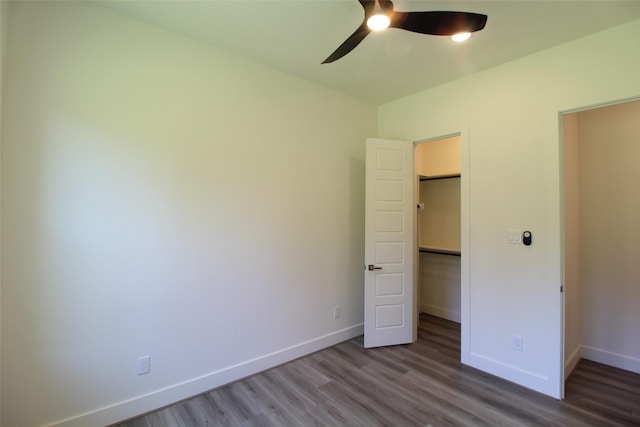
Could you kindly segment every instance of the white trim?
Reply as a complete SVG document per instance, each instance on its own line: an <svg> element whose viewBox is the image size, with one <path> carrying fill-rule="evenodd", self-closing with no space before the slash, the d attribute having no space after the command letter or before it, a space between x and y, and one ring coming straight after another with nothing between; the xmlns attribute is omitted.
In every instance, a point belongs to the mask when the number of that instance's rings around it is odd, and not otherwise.
<svg viewBox="0 0 640 427"><path fill-rule="evenodd" d="M640 101L640 94L635 96L621 98L609 101L601 102L593 104L586 105L581 107L573 108L560 111L560 116L567 114L571 114L581 112L602 108L626 103L631 102Z"/></svg>
<svg viewBox="0 0 640 427"><path fill-rule="evenodd" d="M640 374L640 359L596 348L582 345L581 348L581 357L585 359L621 369Z"/></svg>
<svg viewBox="0 0 640 427"><path fill-rule="evenodd" d="M564 359L564 364L561 363L564 380L561 384L561 399L564 399L564 383L573 371L581 358L590 360L633 372L640 373L640 359L622 355L582 345L578 345L572 354L566 359L566 325L565 321L566 303L565 256L565 222L566 218L564 209L565 205L564 163L564 154L565 143L563 139L563 117L567 115L636 101L640 101L640 95L611 100L572 108L559 111L556 118L558 131L559 163L560 217L561 255L561 284L565 289L561 294L562 320L561 331L562 340L561 347L561 360Z"/></svg>
<svg viewBox="0 0 640 427"><path fill-rule="evenodd" d="M461 275L460 314L461 318L460 322L461 326L461 363L469 365L471 358L471 296L470 298L472 282L470 263L470 256L471 252L470 247L471 190L470 186L471 172L471 153L470 149L471 131L470 124L461 127L461 179L460 183L461 199L461 267L460 271Z"/></svg>
<svg viewBox="0 0 640 427"><path fill-rule="evenodd" d="M445 308L431 305L427 304L419 304L419 313L425 313L448 320L458 323L462 322L461 321L461 316L460 312L455 311Z"/></svg>
<svg viewBox="0 0 640 427"><path fill-rule="evenodd" d="M568 378L580 360L580 359L584 359L632 372L640 374L640 359L605 350L583 345L579 345L574 351L565 363L565 367L566 377Z"/></svg>
<svg viewBox="0 0 640 427"><path fill-rule="evenodd" d="M467 365L485 372L531 389L555 398L559 398L557 389L554 384L550 383L548 376L538 373L522 369L516 366L504 363L495 359L473 352L469 352Z"/></svg>
<svg viewBox="0 0 640 427"><path fill-rule="evenodd" d="M461 138L461 168L460 172L461 210L461 269L460 298L461 304L457 322L461 324L461 349L460 360L462 364L470 365L472 360L470 353L470 340L471 336L470 327L470 291L471 287L470 266L470 131L470 126L469 122L462 122L453 128L449 127L432 133L437 136L414 141L414 151L417 144L458 136ZM419 261L417 239L417 224L416 226L415 263L417 272L417 265ZM418 188L414 188L414 207L418 202ZM417 290L417 274L415 272L414 286ZM450 318L443 314L439 317ZM419 311L426 306L421 305ZM417 186L420 180L415 180ZM425 312L430 313L425 308ZM431 313L437 316L439 314Z"/></svg>
<svg viewBox="0 0 640 427"><path fill-rule="evenodd" d="M566 381L576 367L578 363L582 357L582 346L577 346L575 350L574 350L569 358L565 361L564 370L564 376Z"/></svg>
<svg viewBox="0 0 640 427"><path fill-rule="evenodd" d="M202 393L240 379L288 362L323 349L354 338L363 334L363 325L362 323L305 342L228 367L127 400L53 423L50 427L83 427L93 425L108 425L140 415Z"/></svg>

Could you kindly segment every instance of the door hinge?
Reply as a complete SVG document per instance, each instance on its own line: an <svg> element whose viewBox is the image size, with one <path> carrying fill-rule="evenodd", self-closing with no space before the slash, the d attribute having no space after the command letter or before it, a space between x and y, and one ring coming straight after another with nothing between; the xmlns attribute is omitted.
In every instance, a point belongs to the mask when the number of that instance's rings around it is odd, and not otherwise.
<svg viewBox="0 0 640 427"><path fill-rule="evenodd" d="M563 293L564 291L564 286L561 286L560 288L560 292Z"/></svg>

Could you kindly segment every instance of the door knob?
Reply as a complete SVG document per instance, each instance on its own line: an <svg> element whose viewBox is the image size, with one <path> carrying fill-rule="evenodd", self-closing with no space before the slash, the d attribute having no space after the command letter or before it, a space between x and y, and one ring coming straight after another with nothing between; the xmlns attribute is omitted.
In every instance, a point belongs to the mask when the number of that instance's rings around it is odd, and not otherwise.
<svg viewBox="0 0 640 427"><path fill-rule="evenodd" d="M383 268L381 267L377 267L373 265L368 265L368 270L371 271L376 270L380 270Z"/></svg>

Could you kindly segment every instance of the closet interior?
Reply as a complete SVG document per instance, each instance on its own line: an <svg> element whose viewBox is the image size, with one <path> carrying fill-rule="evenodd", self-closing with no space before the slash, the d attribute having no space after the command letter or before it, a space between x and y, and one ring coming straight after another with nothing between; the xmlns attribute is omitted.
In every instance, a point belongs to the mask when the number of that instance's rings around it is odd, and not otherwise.
<svg viewBox="0 0 640 427"><path fill-rule="evenodd" d="M562 115L563 159L565 325L565 377L569 376L581 358L591 360L640 374L640 336L637 329L640 324L640 264L638 260L638 240L640 236L640 193L637 186L640 181L640 101L631 101Z"/></svg>
<svg viewBox="0 0 640 427"><path fill-rule="evenodd" d="M461 269L460 220L461 216L460 193L461 159L460 153L461 145L460 135L416 144L416 168L419 180L418 225L419 266L418 273L418 311L460 323L461 287Z"/></svg>

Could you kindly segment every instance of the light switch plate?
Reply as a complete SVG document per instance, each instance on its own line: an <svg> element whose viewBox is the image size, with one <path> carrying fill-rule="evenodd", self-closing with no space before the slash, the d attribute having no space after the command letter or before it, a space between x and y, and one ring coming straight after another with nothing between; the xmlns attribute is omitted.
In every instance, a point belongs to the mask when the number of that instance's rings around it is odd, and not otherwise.
<svg viewBox="0 0 640 427"><path fill-rule="evenodd" d="M520 244L521 242L522 230L516 229L508 229L506 232L506 242L510 244Z"/></svg>

